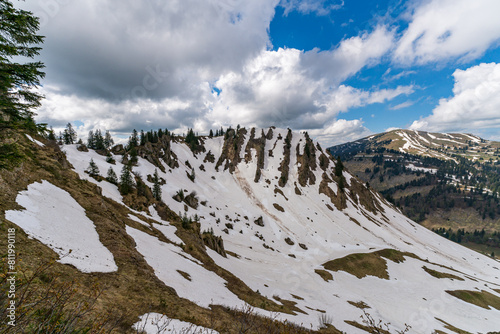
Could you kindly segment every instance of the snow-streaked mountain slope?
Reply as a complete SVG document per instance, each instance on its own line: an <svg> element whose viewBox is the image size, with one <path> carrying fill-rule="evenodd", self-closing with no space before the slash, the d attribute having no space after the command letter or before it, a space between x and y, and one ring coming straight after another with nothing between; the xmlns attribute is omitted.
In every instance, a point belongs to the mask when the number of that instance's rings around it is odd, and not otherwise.
<svg viewBox="0 0 500 334"><path fill-rule="evenodd" d="M352 303L364 302L370 308L366 309L374 318L389 322L392 329L401 330L409 323L414 333L429 333L435 330L450 333L446 323L471 333L492 331L500 328L500 310L482 308L457 298L446 292L455 290L486 291L500 299L499 263L442 238L406 218L374 192L343 171L345 189L339 186L340 178L334 174L334 162L329 159L327 168L322 151L304 135L277 129L247 131L242 128L237 135L204 139L205 152L194 154L186 144L178 140L169 143L169 150L174 153L179 167L171 168L160 158L164 172L147 160L149 154L138 150L143 157L132 170L140 174L147 185L154 186L147 178L157 169L160 177L166 181L162 188L162 199L173 211L199 216L202 230L213 229L215 235L222 236L227 258L209 249L208 253L219 266L232 273L251 288L270 299L292 300L301 311L293 315L280 313L279 318L314 327L320 326L320 315L327 313L335 327L348 333L363 333L345 321L359 322L363 311ZM385 249L396 250L405 254L402 262L379 258L387 267L388 279L370 275L360 278L341 270L328 270L334 280L325 280L316 272L325 273L325 263L354 254L369 253ZM104 176L109 165L102 156L93 151L81 152L74 146L70 145L63 148L76 171L101 187L104 195L119 202L123 200L115 186L105 181L98 182L83 173L92 158ZM151 237L127 228L128 233L136 240L138 250L145 258L155 262L152 266L159 271L173 259L190 262L189 258L176 256L173 250L160 252L163 256L151 257L159 252L156 248L168 247L155 240L140 241ZM187 194L195 191L201 204L194 208L172 198L181 189ZM229 306L238 306L239 299L220 296L216 289L213 293L214 303L225 303ZM451 274L461 279L435 278L424 267L438 272ZM169 276L157 273L158 277L175 288L180 275L170 282ZM121 156L115 156L117 163L111 167L119 174ZM196 270L186 266L182 270L195 278ZM217 278L206 277L207 284L216 284ZM193 182L189 177L193 169L196 175ZM196 301L196 297L186 294L182 296ZM258 144L252 144L256 138L262 139ZM215 157L211 160L208 151Z"/></svg>
<svg viewBox="0 0 500 334"><path fill-rule="evenodd" d="M446 160L452 160L457 161L457 157L463 157L470 160L475 161L487 160L491 159L495 162L499 160L500 156L499 150L500 146L499 142L486 140L474 135L461 133L434 133L412 130L398 129L363 138L355 141L334 146L328 149L336 156L339 155L344 156L352 152L358 152L369 148L375 151L379 148L383 148L409 154Z"/></svg>

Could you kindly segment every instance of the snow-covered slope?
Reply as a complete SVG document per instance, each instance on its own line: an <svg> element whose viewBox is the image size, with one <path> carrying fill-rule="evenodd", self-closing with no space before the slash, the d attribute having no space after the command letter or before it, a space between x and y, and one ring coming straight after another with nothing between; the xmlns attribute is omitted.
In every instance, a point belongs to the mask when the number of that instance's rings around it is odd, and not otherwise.
<svg viewBox="0 0 500 334"><path fill-rule="evenodd" d="M397 210L384 201L381 196L363 185L346 172L335 176L335 165L306 135L273 128L269 129L242 130L227 137L204 138L204 152L194 154L186 144L178 140L169 143L169 151L174 153L178 167L170 168L165 161L166 150L161 149L160 163L163 170L149 162L147 152L143 153L133 171L139 173L146 184L152 188L151 177L156 170L165 183L161 186L163 202L173 211L199 218L202 231L212 230L216 236L221 236L228 256L224 257L211 249L206 250L216 264L235 275L253 290L279 303L279 299L292 300L300 311L296 315L280 313L277 318L317 329L321 324L321 315L326 315L337 329L350 333L364 333L361 329L352 326L352 322L360 322L363 311L359 306L362 301L372 317L391 323L390 330L403 330L408 323L414 333L431 333L436 329L449 334L446 323L471 333L492 331L500 327L500 310L477 307L454 296L446 291L485 291L500 299L499 263L442 238L406 218ZM142 217L158 222L149 227L163 233L173 244L128 226L127 233L135 240L137 249L155 271L158 278L176 290L179 295L205 307L212 303L238 307L246 304L226 287L223 279L183 252L172 234L175 228L162 221L152 207ZM93 151L81 152L73 145L63 146L69 161L80 175L102 188L103 195L125 205L116 186L105 181L98 182L84 173L91 158L98 166L103 176L111 166L119 176L121 156L115 154L116 165L107 164L105 157ZM351 255L371 253L386 249L396 250L396 259L377 256L379 269L386 265L387 278L374 273L358 278L346 263L335 270L326 263ZM186 194L195 192L200 205L188 205L173 198L180 189ZM444 274L454 278L438 278L430 274L431 270Z"/></svg>

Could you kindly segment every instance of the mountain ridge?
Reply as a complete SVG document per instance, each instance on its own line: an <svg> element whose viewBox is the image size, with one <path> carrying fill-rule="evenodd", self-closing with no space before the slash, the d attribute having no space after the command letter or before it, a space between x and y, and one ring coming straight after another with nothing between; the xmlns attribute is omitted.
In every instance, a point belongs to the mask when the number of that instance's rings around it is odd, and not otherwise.
<svg viewBox="0 0 500 334"><path fill-rule="evenodd" d="M132 258L148 273L139 281L147 287L149 279L165 294L170 310L158 304L151 310L144 306L148 299L134 294L138 301L124 325L132 325L131 321L148 312L155 312L224 332L225 324L233 314L214 307L222 319L213 324L209 320L209 300L201 282L218 292L211 303L240 307L248 303L254 306L258 314L270 316L270 311L278 312L278 319L318 329L325 324L321 317L340 331L361 334L363 310L354 305L366 305L373 316L391 324L390 331L403 331L407 322L417 334L440 330L447 333L446 325L435 317L468 331L478 328L488 332L499 326L495 319L496 310L480 310L445 291L470 291L478 287L499 298L498 264L442 238L410 221L380 195L345 171L335 171L336 163L306 135L280 129L234 129L219 137L197 137L199 146L186 143L185 138L173 136L147 146L137 146L135 159L131 148L112 155L115 164L107 162L105 155L74 145L62 145L65 173L72 177L55 177L62 165L23 181L22 186L12 184L8 201L1 212L30 211L29 207L20 207L15 200L24 189L30 197L30 184L46 180L65 190L82 205L86 205L85 195L96 203L87 209L87 215L95 224L100 237L116 259L118 270L116 274L98 274L106 280L107 275L122 275L123 268L128 268L125 277L136 280ZM121 195L117 186L98 177L94 178L85 173L91 159L102 173L111 167L119 175L125 164L135 160L130 166L135 175L135 189L131 194ZM41 152L57 151L58 147L42 147L20 134L18 144L36 152L23 163L12 168L18 172L30 166L35 167ZM166 182L161 185L162 201L155 201L150 193L154 171ZM216 249L206 248L202 236L211 239L221 236L226 256ZM437 279L424 270L423 265L434 271L455 275L463 280ZM432 304L457 306L453 311L443 307L435 313L420 313L419 309L429 310ZM47 254L52 254L50 248L25 237L26 242ZM57 264L58 269L82 277L86 275L67 265ZM463 315L469 313L487 321L463 321ZM100 221L102 215L113 217L104 230ZM181 193L193 195L191 202L176 196ZM126 290L113 288L114 294L128 296ZM399 291L397 306L394 302L394 287ZM149 289L142 288L142 295L150 297ZM52 161L48 155L39 167L45 170L44 161ZM115 234L121 235L118 240L112 241ZM113 296L104 296L112 304ZM2 170L2 177L12 172ZM358 264L351 266L353 256ZM386 268L380 275L377 268ZM118 241L121 247L111 246ZM83 185L89 190L81 192Z"/></svg>

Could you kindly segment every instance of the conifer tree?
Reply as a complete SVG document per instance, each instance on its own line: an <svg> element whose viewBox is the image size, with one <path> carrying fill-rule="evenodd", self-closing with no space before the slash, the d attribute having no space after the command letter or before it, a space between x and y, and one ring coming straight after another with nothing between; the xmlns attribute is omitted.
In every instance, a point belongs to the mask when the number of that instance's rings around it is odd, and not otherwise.
<svg viewBox="0 0 500 334"><path fill-rule="evenodd" d="M86 171L87 171L90 176L94 177L99 176L100 172L98 167L93 160L94 159L91 159L88 167Z"/></svg>
<svg viewBox="0 0 500 334"><path fill-rule="evenodd" d="M120 178L119 189L121 194L124 195L129 194L132 190L134 185L133 181L132 174L128 166L124 165L121 172Z"/></svg>
<svg viewBox="0 0 500 334"><path fill-rule="evenodd" d="M64 144L72 144L76 143L77 139L77 135L71 123L67 123L65 130L64 128L63 136L63 140Z"/></svg>
<svg viewBox="0 0 500 334"><path fill-rule="evenodd" d="M55 133L52 127L53 126L51 126L49 131L47 139L50 140L56 141L56 138Z"/></svg>
<svg viewBox="0 0 500 334"><path fill-rule="evenodd" d="M143 130L141 130L140 135L140 144L141 146L146 144L146 138L145 134Z"/></svg>
<svg viewBox="0 0 500 334"><path fill-rule="evenodd" d="M105 136L104 139L104 143L105 149L109 149L114 143L114 141L109 131L110 130L106 130Z"/></svg>
<svg viewBox="0 0 500 334"><path fill-rule="evenodd" d="M137 151L135 147L133 147L130 152L130 156L129 165L131 165L132 166L137 164L138 160L138 155Z"/></svg>
<svg viewBox="0 0 500 334"><path fill-rule="evenodd" d="M93 148L97 150L101 150L105 149L104 140L102 133L100 129L97 129L95 132L94 136L95 144L95 148Z"/></svg>
<svg viewBox="0 0 500 334"><path fill-rule="evenodd" d="M138 135L137 131L134 129L132 134L130 138L129 139L128 145L128 149L131 149L137 146L138 146L139 142Z"/></svg>
<svg viewBox="0 0 500 334"><path fill-rule="evenodd" d="M344 167L342 162L340 158L340 156L338 156L336 161L335 168L335 175L339 177L340 177L344 174L342 173L344 168Z"/></svg>
<svg viewBox="0 0 500 334"><path fill-rule="evenodd" d="M344 191L345 185L345 179L343 175L343 173L344 167L340 158L340 156L338 156L338 157L335 164L335 175L339 178L338 185L339 189L342 191Z"/></svg>
<svg viewBox="0 0 500 334"><path fill-rule="evenodd" d="M117 176L112 167L111 166L108 170L106 178L107 181L111 183L116 185L118 184L118 180Z"/></svg>
<svg viewBox="0 0 500 334"><path fill-rule="evenodd" d="M87 147L93 149L95 148L95 144L94 133L92 130L90 130L88 135L87 142Z"/></svg>
<svg viewBox="0 0 500 334"><path fill-rule="evenodd" d="M193 151L198 148L199 144L199 139L195 134L192 128L190 129L189 129L187 134L185 138L185 142L189 145L190 149Z"/></svg>
<svg viewBox="0 0 500 334"><path fill-rule="evenodd" d="M213 131L214 130L210 129L209 136L209 138L212 138L214 136Z"/></svg>
<svg viewBox="0 0 500 334"><path fill-rule="evenodd" d="M158 173L156 168L153 177L153 196L156 200L161 201L161 195L162 193Z"/></svg>
<svg viewBox="0 0 500 334"><path fill-rule="evenodd" d="M60 130L59 132L59 136L58 134L57 141L58 145L63 145L63 134Z"/></svg>
<svg viewBox="0 0 500 334"><path fill-rule="evenodd" d="M35 62L17 63L20 57L35 58L41 49L37 45L43 43L44 37L36 34L39 28L39 18L35 17L31 12L14 8L11 2L7 0L0 0L0 114L4 113L9 116L11 121L25 120L27 125L31 126L35 124L33 120L33 110L41 105L40 101L43 97L38 91L30 89L40 85L40 81L45 75L41 70L46 66L41 62Z"/></svg>

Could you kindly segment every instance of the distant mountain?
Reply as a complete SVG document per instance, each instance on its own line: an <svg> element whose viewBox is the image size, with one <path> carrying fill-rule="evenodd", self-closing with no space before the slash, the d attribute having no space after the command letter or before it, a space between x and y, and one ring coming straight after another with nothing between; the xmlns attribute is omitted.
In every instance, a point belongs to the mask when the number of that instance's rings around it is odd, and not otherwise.
<svg viewBox="0 0 500 334"><path fill-rule="evenodd" d="M460 241L489 254L500 246L500 207L498 199L500 190L500 143L486 140L470 134L448 134L406 130L395 130L329 148L330 153L335 156L340 156L349 171L380 192L389 200L399 206L407 216L413 219L455 241ZM478 243L489 247L474 247Z"/></svg>
<svg viewBox="0 0 500 334"><path fill-rule="evenodd" d="M500 155L500 142L489 141L474 135L455 133L450 134L446 133L434 133L412 130L405 130L400 129L371 136L352 142L339 145L329 148L332 153L344 157L369 149L376 150L374 149L382 148L418 156L434 158L445 160L453 160L458 161L457 158L462 157L472 161L477 161L481 163L487 163L499 165Z"/></svg>
<svg viewBox="0 0 500 334"><path fill-rule="evenodd" d="M103 324L115 324L115 333L135 332L131 327L151 333L177 331L216 333L363 333L370 332L397 333L492 332L500 327L500 264L490 257L484 256L443 238L407 218L369 185L355 177L308 136L283 129L238 129L226 130L214 137L197 137L191 130L185 138L165 131L148 133L127 147L117 145L109 151L88 149L85 145L58 145L37 135L10 130L0 133L0 214L4 236L14 227L19 271L35 276L35 281L19 281L18 293L36 287L28 302L44 297L22 320L47 326L69 326L74 313L91 322L91 332ZM52 302L70 301L63 307L51 308ZM0 238L0 249L7 249L8 238ZM3 291L7 291L8 281L1 281ZM381 154L364 153L370 155L377 160ZM46 267L44 260L56 261ZM414 160L415 168L425 168Z"/></svg>

